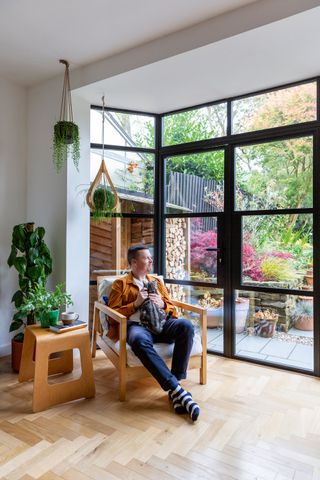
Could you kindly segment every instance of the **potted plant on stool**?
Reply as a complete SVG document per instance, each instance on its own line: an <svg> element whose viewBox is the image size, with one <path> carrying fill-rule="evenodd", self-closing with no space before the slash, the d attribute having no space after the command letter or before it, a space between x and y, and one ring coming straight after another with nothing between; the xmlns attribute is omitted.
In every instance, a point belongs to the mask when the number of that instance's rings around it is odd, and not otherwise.
<svg viewBox="0 0 320 480"><path fill-rule="evenodd" d="M46 328L52 325L58 325L60 307L64 305L67 306L73 304L71 297L71 295L63 291L64 285L62 282L56 286L54 291L51 292L47 291L43 285L37 285L31 290L29 292L28 296L20 307L20 311L24 313L32 311L34 314L36 319L40 321L41 327Z"/></svg>

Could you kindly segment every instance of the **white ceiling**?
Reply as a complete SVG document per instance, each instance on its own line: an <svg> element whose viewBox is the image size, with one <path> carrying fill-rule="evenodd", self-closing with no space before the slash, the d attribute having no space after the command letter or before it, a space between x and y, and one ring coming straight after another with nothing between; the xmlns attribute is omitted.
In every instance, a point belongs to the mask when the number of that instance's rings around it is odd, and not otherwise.
<svg viewBox="0 0 320 480"><path fill-rule="evenodd" d="M161 37L175 31L180 30L210 18L250 3L256 0L93 0L0 0L0 75L24 86L30 86L61 73L62 66L58 62L59 57L69 59L71 68L83 66Z"/></svg>
<svg viewBox="0 0 320 480"><path fill-rule="evenodd" d="M320 75L320 6L313 9L214 43L110 78L79 89L77 93L92 103L101 104L101 95L105 95L109 106L160 113L204 102L242 94L315 76Z"/></svg>

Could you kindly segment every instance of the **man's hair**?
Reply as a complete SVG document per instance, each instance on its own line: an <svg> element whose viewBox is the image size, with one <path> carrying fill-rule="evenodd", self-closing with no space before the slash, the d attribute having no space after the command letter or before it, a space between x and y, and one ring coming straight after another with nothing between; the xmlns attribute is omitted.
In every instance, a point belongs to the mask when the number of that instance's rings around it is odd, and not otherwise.
<svg viewBox="0 0 320 480"><path fill-rule="evenodd" d="M135 257L136 258L138 252L142 250L148 250L149 248L145 245L137 245L129 247L127 255L127 259L130 266L132 261Z"/></svg>

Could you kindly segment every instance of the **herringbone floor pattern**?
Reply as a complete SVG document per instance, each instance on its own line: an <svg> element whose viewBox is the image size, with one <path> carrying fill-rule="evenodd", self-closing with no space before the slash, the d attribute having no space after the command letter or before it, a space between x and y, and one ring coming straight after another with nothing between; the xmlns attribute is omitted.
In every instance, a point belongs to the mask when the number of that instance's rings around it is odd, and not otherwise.
<svg viewBox="0 0 320 480"><path fill-rule="evenodd" d="M128 401L120 404L117 399L117 378L114 369L100 351L94 362L97 395L95 399L74 401L36 414L31 413L32 383L18 384L16 375L11 373L8 359L0 359L1 384L0 389L0 478L10 480L24 479L65 480L143 480L256 479L277 480L292 479L299 480L320 479L320 381L314 378L216 357L209 356L208 384L204 387L198 384L197 372L191 371L185 386L193 392L201 407L201 416L197 424L191 424L185 416L175 415L168 402L167 396L151 378L129 384Z"/></svg>

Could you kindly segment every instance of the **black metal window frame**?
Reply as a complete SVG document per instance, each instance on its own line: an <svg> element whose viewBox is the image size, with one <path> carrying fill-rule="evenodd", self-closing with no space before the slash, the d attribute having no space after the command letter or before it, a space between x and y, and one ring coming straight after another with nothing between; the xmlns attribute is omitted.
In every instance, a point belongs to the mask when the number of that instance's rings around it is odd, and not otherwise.
<svg viewBox="0 0 320 480"><path fill-rule="evenodd" d="M239 278L242 244L240 224L244 215L272 215L286 213L293 213L294 209L245 211L234 210L235 200L235 176L234 151L237 146L241 146L287 139L309 135L313 137L313 172L320 171L320 76L302 80L244 94L195 105L186 108L165 112L161 114L141 111L111 108L105 110L137 115L151 116L155 118L155 149L127 147L105 143L105 149L137 152L154 153L155 160L154 214L123 214L123 218L138 217L154 218L154 269L160 274L165 273L165 223L167 218L217 217L217 219L224 217L223 230L220 224L220 238L224 236L224 246L229 255L225 255L223 282L218 284L186 280L164 279L166 283L224 289L225 309L224 338L224 353L213 351L214 354L272 367L314 375L320 377L320 322L314 322L314 368L312 372L289 366L272 364L260 360L240 357L235 354L234 335L234 290L252 290L272 293L299 294L298 290L275 289L266 287L251 287L240 283ZM165 159L170 156L211 151L209 150L225 148L224 181L225 203L224 212L179 214L169 214L165 212ZM232 133L232 102L238 100L310 83L316 82L317 99L316 120L242 133ZM162 146L163 132L163 119L167 116L223 103L227 103L227 134L221 137L167 146ZM304 295L313 296L314 304L314 319L320 318L320 175L313 174L313 208L297 209L298 213L313 213L314 292L304 292ZM91 143L91 148L102 149L102 144ZM103 110L100 106L92 105L90 109Z"/></svg>

